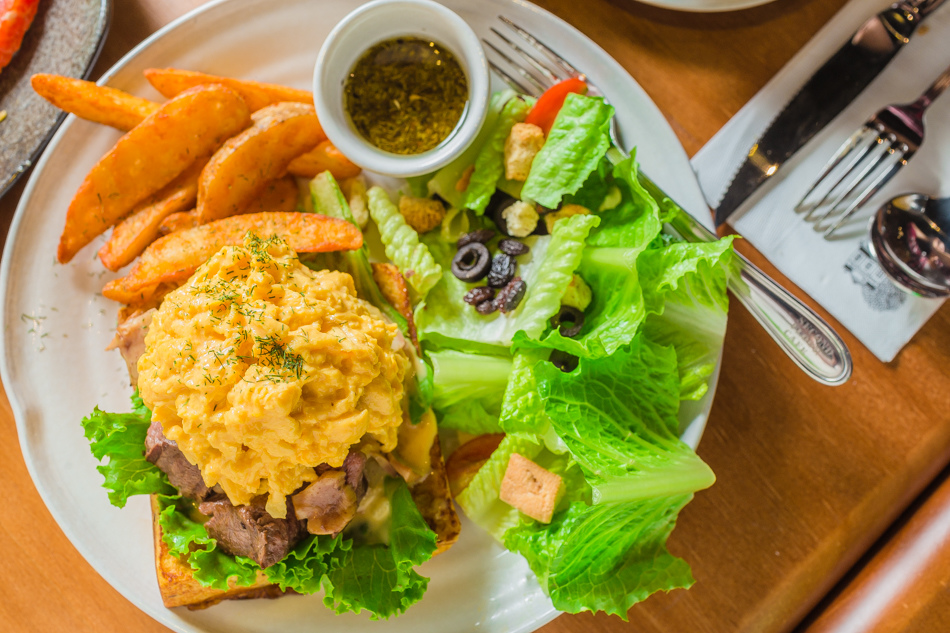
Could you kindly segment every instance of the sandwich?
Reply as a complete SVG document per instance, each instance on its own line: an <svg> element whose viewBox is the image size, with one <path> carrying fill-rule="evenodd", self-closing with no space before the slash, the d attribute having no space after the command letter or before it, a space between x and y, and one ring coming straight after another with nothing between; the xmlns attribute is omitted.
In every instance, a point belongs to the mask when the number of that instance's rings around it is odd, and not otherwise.
<svg viewBox="0 0 950 633"><path fill-rule="evenodd" d="M130 494L150 492L158 584L165 606L203 608L227 599L271 598L290 593L325 592L324 602L339 612L368 610L374 618L397 614L422 597L427 581L413 568L454 544L461 526L452 504L433 413L424 402L426 365L418 360L414 341L378 308L357 296L353 278L343 271L310 269L282 239L248 234L243 245L223 248L198 269L184 284L143 304L122 309L113 345L126 360L135 391L133 414L115 415L97 410L82 422L96 458L110 457L103 470L113 503L122 506ZM389 307L405 306L401 316L411 323L406 282L390 264L373 264L373 274ZM376 575L366 587L353 578Z"/></svg>

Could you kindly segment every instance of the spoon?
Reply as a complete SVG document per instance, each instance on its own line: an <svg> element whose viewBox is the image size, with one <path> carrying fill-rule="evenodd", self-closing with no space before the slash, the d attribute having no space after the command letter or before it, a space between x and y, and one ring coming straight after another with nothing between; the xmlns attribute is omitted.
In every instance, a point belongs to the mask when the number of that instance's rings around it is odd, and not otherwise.
<svg viewBox="0 0 950 633"><path fill-rule="evenodd" d="M950 216L950 198L939 199L920 194L906 194L891 199L877 211L870 228L871 247L886 274L900 287L922 296L938 298L950 296Z"/></svg>

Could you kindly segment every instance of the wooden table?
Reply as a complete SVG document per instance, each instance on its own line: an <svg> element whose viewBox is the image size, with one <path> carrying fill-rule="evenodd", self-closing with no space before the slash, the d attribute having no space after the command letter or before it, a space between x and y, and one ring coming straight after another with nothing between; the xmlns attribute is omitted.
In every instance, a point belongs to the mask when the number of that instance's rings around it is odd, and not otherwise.
<svg viewBox="0 0 950 633"><path fill-rule="evenodd" d="M841 388L822 388L796 369L738 304L731 312L719 388L700 453L718 475L717 485L699 495L684 511L670 543L671 550L691 563L697 583L691 590L655 596L629 612L633 625L598 615L563 616L543 629L545 633L593 631L778 632L795 628L950 460L950 391L945 375L950 363L950 308L941 309L892 364L882 364L845 331L856 364L852 380ZM760 8L719 15L686 14L653 8L628 0L543 0L540 4L577 26L622 63L656 101L689 153L694 153L843 5L845 0L780 0ZM0 478L4 483L5 508L0 517L0 622L11 631L156 631L165 630L108 586L68 543L36 494L20 455L13 419L6 400L0 400ZM203 0L116 0L113 25L96 76L144 37ZM916 586L933 589L919 592L912 620L925 626L947 621L945 581L948 575L924 564ZM816 631L843 631L843 620L832 616L853 608L867 580L859 571L808 620ZM866 577L880 578L896 555L885 545L866 561ZM918 527L893 533L898 553L922 533L920 526L943 516L932 510L917 519ZM23 183L0 201L0 221L9 225ZM738 248L782 282L789 283L744 243ZM931 547L939 553L946 542L937 540Z"/></svg>

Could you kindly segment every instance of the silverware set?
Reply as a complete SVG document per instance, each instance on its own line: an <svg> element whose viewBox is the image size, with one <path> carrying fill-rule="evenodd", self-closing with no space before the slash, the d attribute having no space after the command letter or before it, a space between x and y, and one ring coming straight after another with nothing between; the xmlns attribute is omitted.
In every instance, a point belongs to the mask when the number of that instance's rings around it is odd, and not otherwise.
<svg viewBox="0 0 950 633"><path fill-rule="evenodd" d="M811 377L825 385L840 385L847 381L851 374L852 362L848 348L834 330L813 311L744 257L736 253L737 274L730 276L729 287L733 293L792 360ZM605 96L584 73L532 34L503 16L498 17L507 27L508 35L493 27L491 39L482 40L496 59L489 59L489 66L517 92L537 97L548 87L561 80L573 77L585 77L590 94ZM682 212L675 214L670 226L686 241L711 241L718 238L676 204L651 180L641 171L641 184L662 204L673 205ZM611 123L610 134L614 147L625 152L615 120Z"/></svg>

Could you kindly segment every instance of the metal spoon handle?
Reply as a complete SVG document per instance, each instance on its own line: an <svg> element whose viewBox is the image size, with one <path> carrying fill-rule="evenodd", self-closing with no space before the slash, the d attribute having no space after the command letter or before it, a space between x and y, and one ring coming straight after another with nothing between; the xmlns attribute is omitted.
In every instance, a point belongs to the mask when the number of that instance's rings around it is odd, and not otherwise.
<svg viewBox="0 0 950 633"><path fill-rule="evenodd" d="M847 346L837 333L818 315L743 256L736 252L737 275L730 275L728 287L783 350L800 368L817 381L830 386L840 385L847 381L852 372L852 360ZM687 212L677 205L681 212L675 215L670 225L687 241L715 241L717 237L700 224ZM641 172L641 183L656 200L675 204L660 188Z"/></svg>

